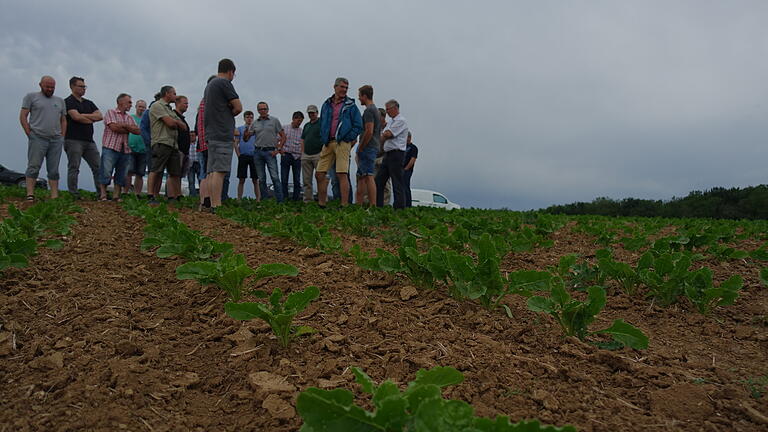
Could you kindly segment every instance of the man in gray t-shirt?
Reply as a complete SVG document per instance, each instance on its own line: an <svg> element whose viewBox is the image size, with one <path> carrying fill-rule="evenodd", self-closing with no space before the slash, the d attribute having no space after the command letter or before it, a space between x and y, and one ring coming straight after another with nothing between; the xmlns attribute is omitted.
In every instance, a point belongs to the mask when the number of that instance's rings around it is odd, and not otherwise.
<svg viewBox="0 0 768 432"><path fill-rule="evenodd" d="M363 85L358 92L358 99L365 109L362 115L363 125L363 131L360 136L360 141L355 152L357 163L357 189L355 199L356 204L364 206L367 196L369 205L373 206L376 202L376 185L374 180L375 168L375 161L379 151L381 130L382 128L380 115L378 109L373 102L373 88L369 85Z"/></svg>
<svg viewBox="0 0 768 432"><path fill-rule="evenodd" d="M218 72L217 77L209 81L204 93L205 106L204 117L205 139L208 145L207 172L209 176L208 185L211 201L211 207L215 210L221 203L224 178L231 169L235 123L234 119L242 110L242 104L231 82L234 78L236 67L231 59L221 59L218 64Z"/></svg>
<svg viewBox="0 0 768 432"><path fill-rule="evenodd" d="M257 104L257 110L259 117L244 132L245 139L255 136L255 145L254 158L262 199L269 198L269 193L266 182L267 170L273 184L275 197L278 202L283 202L284 197L282 192L281 183L278 173L276 154L281 153L286 140L286 136L281 123L277 118L269 115L269 107L267 103L262 101Z"/></svg>
<svg viewBox="0 0 768 432"><path fill-rule="evenodd" d="M23 99L20 114L20 122L23 129L28 138L28 164L25 174L27 200L34 201L34 188L43 160L46 159L46 166L51 193L51 198L58 198L59 166L67 124L65 104L63 99L53 95L55 88L55 80L49 76L43 76L39 84L41 91L27 94Z"/></svg>

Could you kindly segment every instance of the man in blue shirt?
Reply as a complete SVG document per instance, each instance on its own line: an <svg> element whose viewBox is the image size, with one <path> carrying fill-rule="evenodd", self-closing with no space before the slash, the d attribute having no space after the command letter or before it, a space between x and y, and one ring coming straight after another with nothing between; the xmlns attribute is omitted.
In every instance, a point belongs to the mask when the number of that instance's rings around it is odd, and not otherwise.
<svg viewBox="0 0 768 432"><path fill-rule="evenodd" d="M254 113L249 110L244 113L245 125L239 126L235 132L235 144L234 149L238 157L237 176L239 181L237 189L237 196L238 200L242 199L245 182L248 176L248 172L250 169L250 174L254 188L255 197L258 202L261 198L260 190L258 184L258 177L256 173L256 166L254 158L255 145L256 135L251 135L245 140L245 130L250 127L254 119Z"/></svg>

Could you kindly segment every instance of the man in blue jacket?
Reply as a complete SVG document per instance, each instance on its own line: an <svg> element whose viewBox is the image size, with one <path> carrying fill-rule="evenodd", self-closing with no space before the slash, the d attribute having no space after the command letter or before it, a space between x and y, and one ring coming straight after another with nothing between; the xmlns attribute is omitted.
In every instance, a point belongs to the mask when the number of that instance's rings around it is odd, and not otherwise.
<svg viewBox="0 0 768 432"><path fill-rule="evenodd" d="M321 141L324 145L321 152L316 174L318 189L318 204L322 207L326 206L328 181L326 174L334 161L340 186L341 205L346 207L349 203L349 168L351 147L355 144L362 129L362 116L353 98L347 97L349 83L346 78L338 77L334 85L334 94L325 101L321 109L320 128Z"/></svg>

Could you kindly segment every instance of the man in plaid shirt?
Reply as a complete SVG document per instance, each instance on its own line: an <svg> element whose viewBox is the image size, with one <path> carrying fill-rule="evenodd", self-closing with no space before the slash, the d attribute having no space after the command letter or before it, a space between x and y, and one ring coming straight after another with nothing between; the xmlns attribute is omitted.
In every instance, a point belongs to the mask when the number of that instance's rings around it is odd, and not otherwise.
<svg viewBox="0 0 768 432"><path fill-rule="evenodd" d="M106 187L110 184L114 170L115 187L114 196L117 201L121 201L121 194L125 184L127 167L131 152L128 142L130 133L140 134L140 129L129 112L132 105L131 96L122 92L117 98L117 108L108 110L104 118L105 126L102 141L102 151L100 169L100 201L107 201Z"/></svg>
<svg viewBox="0 0 768 432"><path fill-rule="evenodd" d="M296 201L300 200L301 192L301 185L300 181L301 171L301 157L302 147L301 142L302 128L300 127L304 119L304 114L300 111L295 111L292 116L292 122L283 127L286 136L286 140L281 153L281 183L284 198ZM289 169L293 174L293 191L292 196L288 196L288 185Z"/></svg>

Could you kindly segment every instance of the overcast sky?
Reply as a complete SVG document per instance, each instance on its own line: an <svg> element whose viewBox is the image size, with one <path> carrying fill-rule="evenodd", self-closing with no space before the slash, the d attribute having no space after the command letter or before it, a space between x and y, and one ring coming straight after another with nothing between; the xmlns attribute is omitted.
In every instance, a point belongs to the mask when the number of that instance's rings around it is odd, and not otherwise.
<svg viewBox="0 0 768 432"><path fill-rule="evenodd" d="M411 186L440 191L462 206L528 209L604 196L667 199L697 189L768 184L768 32L768 1L689 0L497 1L457 2L419 1L227 2L177 1L89 2L72 0L65 2L26 1L5 3L0 21L0 97L0 129L3 139L2 163L22 172L26 165L26 140L18 122L19 105L25 93L38 90L39 77L47 73L57 78L57 96L69 96L68 78L73 75L86 77L87 95L105 113L122 91L147 100L164 84L174 85L196 107L208 76L215 73L218 60L228 56L238 65L234 84L247 110L261 100L269 102L272 114L287 124L292 112L329 97L336 76L349 78L352 97L362 84L372 84L377 105L393 97L399 101L420 151ZM91 187L89 168L83 162L80 185ZM66 158L61 157L62 187L66 188ZM103 126L98 125L95 139L100 144Z"/></svg>

